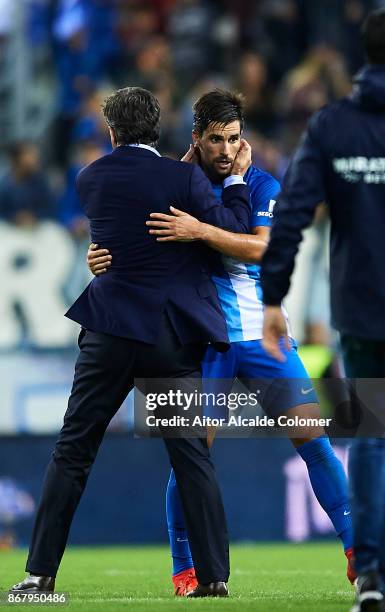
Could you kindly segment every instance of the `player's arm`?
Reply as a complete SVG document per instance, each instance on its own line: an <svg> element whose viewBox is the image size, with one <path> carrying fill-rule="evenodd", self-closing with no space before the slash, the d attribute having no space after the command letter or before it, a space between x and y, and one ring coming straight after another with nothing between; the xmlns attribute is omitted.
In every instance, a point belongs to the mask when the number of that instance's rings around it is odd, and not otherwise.
<svg viewBox="0 0 385 612"><path fill-rule="evenodd" d="M156 223L160 220L160 214L156 213L151 215L152 221L147 224L151 227L159 229L151 229L149 232L157 236L157 240L161 242L174 241L188 241L197 240L202 241L208 246L224 254L241 260L248 263L259 263L266 249L268 243L270 230L269 226L259 226L252 228L252 234L246 234L232 233L217 227L201 222L194 217L177 209L172 208L172 215L161 215L163 223L167 223L167 228Z"/></svg>
<svg viewBox="0 0 385 612"><path fill-rule="evenodd" d="M202 240L209 246L225 255L233 257L247 263L260 263L268 244L270 232L270 228L266 226L261 226L253 227L250 234L240 234L227 232L213 226L207 226L203 230Z"/></svg>

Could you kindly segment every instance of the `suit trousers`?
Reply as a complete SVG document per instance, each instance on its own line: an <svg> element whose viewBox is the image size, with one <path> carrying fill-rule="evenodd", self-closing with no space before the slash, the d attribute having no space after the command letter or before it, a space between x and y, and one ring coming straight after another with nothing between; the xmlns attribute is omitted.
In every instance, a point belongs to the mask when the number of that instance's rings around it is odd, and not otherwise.
<svg viewBox="0 0 385 612"><path fill-rule="evenodd" d="M42 494L35 521L26 570L36 575L56 576L66 545L73 517L86 485L88 477L107 427L134 384L134 378L201 378L200 364L205 345L180 345L167 316L165 315L157 344L149 345L136 341L82 329L79 339L80 354L76 362L74 380L63 425L46 472ZM198 580L202 585L214 581L227 581L229 574L228 534L222 500L206 441L202 438L180 438L163 438L171 464L174 469L183 507L191 550Z"/></svg>

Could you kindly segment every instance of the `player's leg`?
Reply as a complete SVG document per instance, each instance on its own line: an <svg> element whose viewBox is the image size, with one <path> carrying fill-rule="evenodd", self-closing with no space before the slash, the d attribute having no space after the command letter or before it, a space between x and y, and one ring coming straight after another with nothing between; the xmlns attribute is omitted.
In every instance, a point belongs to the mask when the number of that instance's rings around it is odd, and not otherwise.
<svg viewBox="0 0 385 612"><path fill-rule="evenodd" d="M172 576L175 595L184 596L194 584L195 574L180 496L176 482L174 470L171 470L166 493L166 510L168 530L173 565ZM212 347L208 347L202 363L203 392L217 394L219 383L222 393L224 380L232 380L235 368L235 354L231 349L225 353L219 353ZM219 418L224 415L224 409L215 406L215 402L210 402L205 408L205 416ZM211 448L215 435L215 428L209 428L208 433L207 447Z"/></svg>
<svg viewBox="0 0 385 612"><path fill-rule="evenodd" d="M170 499L167 508L172 515L167 523L172 528L171 542L178 564L193 558L197 574L201 584L227 580L229 570L228 563L228 543L223 505L208 447L205 439L179 437L178 432L160 427L174 472L179 495L174 495L178 491L171 488L173 477L170 482ZM138 353L135 371L137 378L142 378L147 391L166 392L171 388L190 394L201 390L201 363L206 347L202 344L181 346L175 333L169 316L165 313L163 331L158 340L157 347L143 347ZM190 537L192 555L188 549L181 550L177 547ZM186 525L186 530L179 522L182 516ZM174 406L174 414L179 412L179 406ZM190 576L189 590L193 590ZM173 524L173 518L177 517L177 523Z"/></svg>
<svg viewBox="0 0 385 612"><path fill-rule="evenodd" d="M166 492L166 512L168 531L171 550L172 562L172 578L174 586L175 595L182 596L197 585L194 566L188 539L182 505L176 480L174 469L171 470Z"/></svg>
<svg viewBox="0 0 385 612"><path fill-rule="evenodd" d="M294 345L286 355L286 362L278 362L267 354L259 340L243 343L240 361L242 376L247 378L250 386L250 379L273 379L271 385L267 384L262 403L263 409L271 416L285 414L290 417L313 418L317 419L321 417L318 401L307 373ZM353 536L349 503L347 478L343 466L337 457L323 428L316 425L301 429L300 433L291 435L291 440L297 452L306 464L313 490L320 504L328 515L337 533L343 544L345 553L349 560L352 554ZM348 578L352 581L355 577L349 562L348 569Z"/></svg>
<svg viewBox="0 0 385 612"><path fill-rule="evenodd" d="M306 431L301 431L301 437L290 437L291 441L299 455L305 462L314 494L321 506L328 515L338 536L342 542L345 554L348 560L347 575L349 580L352 584L356 578L356 573L353 569L352 561L353 555L353 538L352 519L350 511L348 482L346 474L341 462L334 452L329 439L322 428L318 426L309 426ZM320 418L319 404L303 404L290 409L285 414L289 417L310 418Z"/></svg>
<svg viewBox="0 0 385 612"><path fill-rule="evenodd" d="M222 583L227 581L229 573L228 540L224 510L220 492L206 439L199 437L189 438L179 437L178 433L161 427L177 485L173 493L179 492L179 496L174 495L167 507L170 513L170 505L175 520L175 502L179 505L179 520L183 518L186 525L185 531L180 530L185 526L178 523L173 525L171 520L167 521L172 529L171 542L173 549L178 553L177 546L183 543L179 540L189 540L191 549L182 551L184 556L193 558L199 584L195 589L190 579L188 591L180 594L199 596L226 596L228 588ZM153 369L156 381L148 381L149 385L162 392L171 387L189 394L202 391L201 378L201 363L205 349L204 345L188 345L184 347L180 345L171 325L166 322L164 338L159 340L160 352L157 358L156 351L144 348L140 353L141 367L145 377L149 377ZM182 561L179 557L178 564Z"/></svg>
<svg viewBox="0 0 385 612"><path fill-rule="evenodd" d="M200 585L205 585L227 582L229 573L228 546L228 538L224 510L218 485L206 440L199 438L182 439L174 438L165 438L165 442L175 474L187 528L187 532L196 571L196 576Z"/></svg>

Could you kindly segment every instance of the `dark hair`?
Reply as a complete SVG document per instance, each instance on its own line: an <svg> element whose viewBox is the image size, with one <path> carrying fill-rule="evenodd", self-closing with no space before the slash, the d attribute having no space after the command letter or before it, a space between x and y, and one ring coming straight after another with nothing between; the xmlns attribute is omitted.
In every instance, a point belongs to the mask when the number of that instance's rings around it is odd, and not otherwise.
<svg viewBox="0 0 385 612"><path fill-rule="evenodd" d="M157 144L160 134L160 108L159 103L155 96L148 90L138 87L126 87L115 92L106 99L102 107L105 118L108 125L114 131L116 140L118 144Z"/></svg>
<svg viewBox="0 0 385 612"><path fill-rule="evenodd" d="M239 121L241 132L244 126L244 98L242 94L230 91L217 89L201 96L195 103L193 107L194 118L193 119L193 129L201 136L210 123L216 123L224 126L234 121Z"/></svg>
<svg viewBox="0 0 385 612"><path fill-rule="evenodd" d="M385 9L381 8L370 13L369 14L364 23L362 29L362 37L368 61L373 64L385 64Z"/></svg>

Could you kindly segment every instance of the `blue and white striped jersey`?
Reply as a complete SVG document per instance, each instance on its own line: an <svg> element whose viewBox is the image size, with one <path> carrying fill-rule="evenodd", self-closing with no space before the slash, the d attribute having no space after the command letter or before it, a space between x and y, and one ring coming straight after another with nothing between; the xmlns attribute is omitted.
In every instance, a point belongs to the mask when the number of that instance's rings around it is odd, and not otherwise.
<svg viewBox="0 0 385 612"><path fill-rule="evenodd" d="M226 319L230 342L255 340L262 338L263 314L262 291L260 283L260 265L256 264L243 263L237 259L223 255L221 255L221 264L212 277L217 289L220 302ZM251 227L262 226L270 226L272 222L275 199L280 191L280 185L277 180L267 173L251 165L244 178L250 189L250 198L252 210ZM222 185L211 184L218 201L222 200Z"/></svg>

